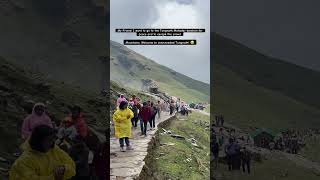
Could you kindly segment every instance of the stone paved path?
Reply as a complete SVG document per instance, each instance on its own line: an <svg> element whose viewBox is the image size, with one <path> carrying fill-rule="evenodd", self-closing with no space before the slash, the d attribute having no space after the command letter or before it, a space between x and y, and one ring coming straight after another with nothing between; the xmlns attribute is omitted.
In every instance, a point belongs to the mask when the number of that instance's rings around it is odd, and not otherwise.
<svg viewBox="0 0 320 180"><path fill-rule="evenodd" d="M147 131L147 137L141 136L140 125L139 127L139 123L137 129L132 129L133 136L130 142L134 150L130 151L122 152L120 150L119 143L118 139L114 138L115 137L110 138L110 180L131 180L139 176L139 175L142 170L145 163L144 160L147 154L148 144L157 131L157 128L151 131ZM162 112L160 120L156 116L156 128L159 123L164 121L172 117L166 112ZM148 124L148 129L150 128Z"/></svg>

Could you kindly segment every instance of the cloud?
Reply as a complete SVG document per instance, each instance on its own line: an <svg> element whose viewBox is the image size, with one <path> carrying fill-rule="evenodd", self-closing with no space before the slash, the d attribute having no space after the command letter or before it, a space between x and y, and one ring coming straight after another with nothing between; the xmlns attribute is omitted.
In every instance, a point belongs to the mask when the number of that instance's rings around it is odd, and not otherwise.
<svg viewBox="0 0 320 180"><path fill-rule="evenodd" d="M137 39L137 37L133 34L114 33L114 28L205 28L207 33L187 33L182 37L143 37L143 39L169 38L176 39L197 39L199 45L195 46L128 46L128 47L149 58L159 63L175 70L181 73L198 80L209 83L210 81L210 36L210 11L209 0L138 0L133 2L129 0L111 0L111 39L121 43L123 43L123 39Z"/></svg>

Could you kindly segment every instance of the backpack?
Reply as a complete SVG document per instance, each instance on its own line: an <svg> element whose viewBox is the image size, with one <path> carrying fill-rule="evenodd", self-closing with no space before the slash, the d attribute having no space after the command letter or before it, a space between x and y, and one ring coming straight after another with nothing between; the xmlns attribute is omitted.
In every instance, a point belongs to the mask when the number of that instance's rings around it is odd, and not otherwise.
<svg viewBox="0 0 320 180"><path fill-rule="evenodd" d="M134 118L138 117L138 109L137 105L133 105L131 110L132 110L134 114Z"/></svg>
<svg viewBox="0 0 320 180"><path fill-rule="evenodd" d="M154 106L153 109L153 115L155 116L157 113L158 112L157 107Z"/></svg>

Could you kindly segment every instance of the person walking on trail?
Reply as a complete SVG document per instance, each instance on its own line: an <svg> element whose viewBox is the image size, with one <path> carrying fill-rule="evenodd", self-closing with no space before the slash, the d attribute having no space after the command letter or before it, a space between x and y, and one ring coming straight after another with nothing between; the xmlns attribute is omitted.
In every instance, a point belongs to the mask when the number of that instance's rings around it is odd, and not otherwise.
<svg viewBox="0 0 320 180"><path fill-rule="evenodd" d="M134 115L135 116L131 119L132 125L135 129L137 127L137 123L139 119L139 114L138 116L139 111L138 106L137 104L133 104L132 108L130 109L133 111Z"/></svg>
<svg viewBox="0 0 320 180"><path fill-rule="evenodd" d="M121 102L126 101L127 103L127 101L123 94L121 94L119 98L117 100L117 106L118 108Z"/></svg>
<svg viewBox="0 0 320 180"><path fill-rule="evenodd" d="M250 174L250 166L251 156L252 156L250 152L250 151L247 150L246 147L243 147L243 150L241 152L241 160L242 168L243 172L247 171L244 169L248 168L247 169L248 174Z"/></svg>
<svg viewBox="0 0 320 180"><path fill-rule="evenodd" d="M176 103L176 111L179 112L180 104L180 99L179 97Z"/></svg>
<svg viewBox="0 0 320 180"><path fill-rule="evenodd" d="M77 130L78 135L82 137L82 138L86 138L88 134L88 127L83 116L81 108L78 106L74 106L71 110L71 115L70 113L69 118L71 118L73 123L75 126Z"/></svg>
<svg viewBox="0 0 320 180"><path fill-rule="evenodd" d="M34 128L29 140L24 142L24 151L22 155L15 161L11 168L9 172L9 180L37 180L35 179L66 180L71 179L76 173L75 166L74 162L69 155L58 147L55 143L56 138L54 129L46 125L40 125Z"/></svg>
<svg viewBox="0 0 320 180"><path fill-rule="evenodd" d="M151 103L152 113L150 120L150 124L151 130L155 129L155 118L157 113L159 113L159 112L156 106L155 107L153 103Z"/></svg>
<svg viewBox="0 0 320 180"><path fill-rule="evenodd" d="M160 119L161 113L164 108L164 104L160 102L162 101L159 100L156 107L157 107L158 117L158 119Z"/></svg>
<svg viewBox="0 0 320 180"><path fill-rule="evenodd" d="M142 133L141 135L147 136L146 131L147 133L147 125L152 115L152 113L151 106L150 108L146 102L144 102L140 112L139 114L140 120L141 129Z"/></svg>
<svg viewBox="0 0 320 180"><path fill-rule="evenodd" d="M229 144L227 145L225 150L228 160L228 167L229 171L234 170L235 170L237 169L236 164L237 166L237 161L236 163L238 151L240 151L240 149L239 145L235 143L233 138L230 138L229 140Z"/></svg>
<svg viewBox="0 0 320 180"><path fill-rule="evenodd" d="M217 139L216 139L213 144L212 146L212 150L211 150L213 155L214 161L214 169L217 169L218 165L218 161L219 155L220 146Z"/></svg>
<svg viewBox="0 0 320 180"><path fill-rule="evenodd" d="M127 150L133 150L133 149L130 144L129 137L130 139L132 135L131 130L131 120L134 116L133 112L128 108L128 104L126 101L122 101L114 114L113 113L113 118L115 130L115 137L120 139L119 140L120 146L120 150L123 152L125 152L124 147L124 141L126 144Z"/></svg>
<svg viewBox="0 0 320 180"><path fill-rule="evenodd" d="M170 108L170 115L172 115L175 107L174 108L174 103L175 102L171 101Z"/></svg>
<svg viewBox="0 0 320 180"><path fill-rule="evenodd" d="M22 139L25 140L29 138L34 128L40 125L47 125L47 126L52 128L53 127L52 124L50 117L45 113L45 105L42 103L36 103L33 108L32 113L32 114L27 116L24 120L22 126L21 135L22 133Z"/></svg>

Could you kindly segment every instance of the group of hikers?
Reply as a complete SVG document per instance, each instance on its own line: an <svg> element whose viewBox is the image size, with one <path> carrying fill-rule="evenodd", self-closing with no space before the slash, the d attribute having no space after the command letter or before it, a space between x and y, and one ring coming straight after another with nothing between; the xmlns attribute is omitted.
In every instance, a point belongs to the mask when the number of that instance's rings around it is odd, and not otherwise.
<svg viewBox="0 0 320 180"><path fill-rule="evenodd" d="M278 150L288 152L293 154L297 154L297 153L306 143L306 139L311 137L315 134L317 134L317 130L305 129L307 130L297 130L289 129L291 130L286 130L282 132L281 131L281 136L276 138L276 139L269 144L269 149L272 150Z"/></svg>
<svg viewBox="0 0 320 180"><path fill-rule="evenodd" d="M130 98L126 98L123 94L119 94L116 103L116 110L112 116L114 127L115 133L115 137L119 139L120 151L124 152L127 150L134 150L130 143L130 139L132 136L132 128L137 128L139 122L140 124L141 136L147 137L148 123L150 127L149 130L155 130L156 126L156 118L160 119L163 112L167 112L171 115L175 112L179 112L183 115L188 115L188 108L187 104L180 100L179 98L175 101L171 99L167 101L159 100L155 103L149 100L145 102L141 103L140 99L134 95ZM126 149L123 147L126 143Z"/></svg>
<svg viewBox="0 0 320 180"><path fill-rule="evenodd" d="M124 152L127 150L133 150L129 140L132 136L131 128L137 128L138 122L139 120L140 124L141 136L147 136L148 122L150 126L150 130L154 130L156 127L156 117L160 120L162 111L166 108L164 107L164 103L159 100L155 103L150 101L143 102L141 105L140 99L134 95L130 98L125 98L124 94L119 94L116 103L116 108L117 108L112 117L114 126L115 133L115 137L119 139L120 146L120 150ZM124 144L126 144L126 150L124 148Z"/></svg>
<svg viewBox="0 0 320 180"><path fill-rule="evenodd" d="M23 143L20 147L21 148L21 152L9 171L9 180L36 179L40 179L65 180L69 179L74 180L80 180L84 179L89 180L94 177L99 180L107 180L107 159L108 155L107 153L108 147L106 142L101 143L97 137L90 133L82 112L82 110L78 105L71 108L70 114L63 119L58 126L50 119L45 104L41 103L36 103L33 108L32 113L25 118L22 125L21 136ZM107 130L105 135L107 139Z"/></svg>
<svg viewBox="0 0 320 180"><path fill-rule="evenodd" d="M234 170L240 170L241 166L242 166L243 173L247 171L248 174L250 174L251 167L250 169L251 162L251 153L247 148L248 144L240 145L240 144L237 139L239 138L236 135L235 129L228 130L229 132L227 137L225 133L224 132L224 128L219 122L219 131L217 134L213 127L211 129L211 138L213 143L211 143L211 150L212 156L214 160L213 167L215 169L217 169L218 165L220 150L224 151L225 154L227 159L228 167L229 171ZM216 116L216 119L220 118L220 122L221 122L221 117L223 118L222 114L221 116ZM229 138L228 139L228 143L225 143L225 138ZM216 127L218 123L216 123L215 125Z"/></svg>

